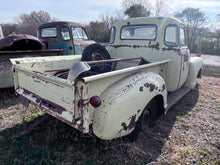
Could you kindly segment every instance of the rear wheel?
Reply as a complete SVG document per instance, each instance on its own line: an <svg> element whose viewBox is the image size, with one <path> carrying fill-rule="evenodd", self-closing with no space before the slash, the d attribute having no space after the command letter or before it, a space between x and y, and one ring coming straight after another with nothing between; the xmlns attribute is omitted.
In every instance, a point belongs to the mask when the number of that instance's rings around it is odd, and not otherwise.
<svg viewBox="0 0 220 165"><path fill-rule="evenodd" d="M139 132L145 128L147 128L147 129L154 126L155 123L157 118L158 111L158 107L157 103L154 99L150 101L142 113L136 124L135 128L132 133L131 132L128 136L128 138L130 141L134 141L137 140Z"/></svg>

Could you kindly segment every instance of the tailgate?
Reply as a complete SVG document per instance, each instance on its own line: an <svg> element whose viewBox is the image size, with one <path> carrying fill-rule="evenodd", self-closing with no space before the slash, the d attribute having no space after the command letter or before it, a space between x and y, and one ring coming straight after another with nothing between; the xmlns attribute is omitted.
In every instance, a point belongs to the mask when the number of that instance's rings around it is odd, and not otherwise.
<svg viewBox="0 0 220 165"><path fill-rule="evenodd" d="M75 104L76 100L75 91L76 88L74 82L54 76L51 72L46 72L51 70L60 69L70 68L73 64L78 62L81 60L81 56L55 57L54 57L34 58L10 59L13 64L13 69L15 89L16 93L37 105L38 106L47 113L80 130L80 122L76 118L82 114L76 113L76 109L77 105Z"/></svg>
<svg viewBox="0 0 220 165"><path fill-rule="evenodd" d="M24 97L46 110L46 112L56 117L61 117L68 121L72 122L72 118L74 115L74 83L49 75L39 72L30 70L20 66L14 65L13 69L14 73L15 83L15 89L18 94Z"/></svg>

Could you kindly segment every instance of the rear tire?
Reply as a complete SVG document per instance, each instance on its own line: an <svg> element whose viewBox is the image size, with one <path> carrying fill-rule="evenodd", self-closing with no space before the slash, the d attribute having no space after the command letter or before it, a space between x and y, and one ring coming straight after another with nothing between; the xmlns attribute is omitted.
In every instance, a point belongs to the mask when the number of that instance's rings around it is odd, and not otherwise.
<svg viewBox="0 0 220 165"><path fill-rule="evenodd" d="M84 50L82 54L82 61L91 61L104 60L111 59L111 58L107 50L106 49L106 48L99 44L90 44L92 45L88 45ZM111 63L107 63L96 66L92 66L91 71L98 73L102 73L111 71L112 67L112 63L110 62Z"/></svg>
<svg viewBox="0 0 220 165"><path fill-rule="evenodd" d="M131 132L128 136L129 141L136 141L138 138L139 132L143 130L143 128L148 128L146 129L153 127L156 121L158 113L158 107L157 103L154 99L150 101L142 113L140 117L136 123L135 129Z"/></svg>

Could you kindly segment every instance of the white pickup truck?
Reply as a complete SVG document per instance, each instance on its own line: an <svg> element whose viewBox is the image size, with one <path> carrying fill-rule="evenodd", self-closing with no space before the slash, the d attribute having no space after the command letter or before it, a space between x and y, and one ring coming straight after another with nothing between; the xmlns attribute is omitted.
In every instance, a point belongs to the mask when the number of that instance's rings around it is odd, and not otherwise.
<svg viewBox="0 0 220 165"><path fill-rule="evenodd" d="M196 84L196 78L201 77L203 62L201 58L197 57L191 57L187 46L186 33L184 24L175 18L159 17L145 17L129 19L117 22L113 26L110 41L107 49L98 44L89 45L84 51L82 55L67 56L26 58L18 59L12 59L16 93L22 97L38 106L47 113L66 123L84 133L92 132L101 139L108 140L128 135L132 139L136 140L141 127L152 127L159 115L166 113L168 109L190 90L194 88Z"/></svg>

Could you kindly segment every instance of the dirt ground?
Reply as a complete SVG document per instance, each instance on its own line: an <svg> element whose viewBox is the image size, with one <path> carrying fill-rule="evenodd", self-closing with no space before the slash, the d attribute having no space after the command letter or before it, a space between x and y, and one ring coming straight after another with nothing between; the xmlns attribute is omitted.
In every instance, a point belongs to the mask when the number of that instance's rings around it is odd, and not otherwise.
<svg viewBox="0 0 220 165"><path fill-rule="evenodd" d="M13 93L13 89L1 90L0 93L0 164L63 164L67 165L76 164L82 165L109 164L120 164L137 165L146 164L150 165L185 164L194 165L206 164L215 165L220 164L220 78L208 77L204 77L198 80L198 84L196 88L192 90L180 101L169 110L167 114L162 116L156 123L154 127L148 130L143 130L140 134L137 142L128 142L126 138L121 138L109 141L103 141L91 135L83 135L74 129L52 117L38 126L28 134L19 138L12 138L15 134L22 130L22 120L24 116L27 122L33 122L43 114L40 110L33 106L26 108L19 104L19 99Z"/></svg>

